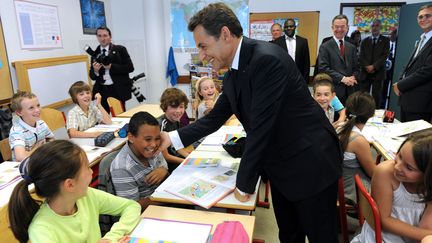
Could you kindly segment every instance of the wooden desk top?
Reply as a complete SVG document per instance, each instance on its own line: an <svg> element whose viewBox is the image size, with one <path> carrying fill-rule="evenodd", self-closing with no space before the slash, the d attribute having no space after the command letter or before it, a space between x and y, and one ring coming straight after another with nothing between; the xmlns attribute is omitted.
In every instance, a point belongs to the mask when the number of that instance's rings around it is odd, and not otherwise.
<svg viewBox="0 0 432 243"><path fill-rule="evenodd" d="M173 220L189 222L196 223L211 224L213 225L211 233L213 234L216 228L217 224L221 223L224 221L240 221L243 225L249 237L251 243L253 238L253 233L255 222L255 216L222 213L205 211L197 210L192 210L175 208L158 206L150 205L143 213L141 217L155 218L169 220Z"/></svg>
<svg viewBox="0 0 432 243"><path fill-rule="evenodd" d="M140 111L145 111L149 113L155 117L156 118L161 117L164 113L160 107L160 105L158 104L142 104L122 113L117 116L120 117L126 117L130 118L131 117L136 113Z"/></svg>

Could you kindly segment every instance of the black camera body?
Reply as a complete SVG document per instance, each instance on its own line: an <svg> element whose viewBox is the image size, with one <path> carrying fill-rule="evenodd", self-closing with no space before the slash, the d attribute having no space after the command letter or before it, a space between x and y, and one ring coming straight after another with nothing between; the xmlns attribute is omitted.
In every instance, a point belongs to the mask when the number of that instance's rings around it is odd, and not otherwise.
<svg viewBox="0 0 432 243"><path fill-rule="evenodd" d="M101 53L94 59L97 63L100 63L105 66L109 65L112 62L110 57Z"/></svg>
<svg viewBox="0 0 432 243"><path fill-rule="evenodd" d="M86 45L84 48L84 49L92 58L95 62L100 63L103 65L107 66L107 65L111 64L112 61L110 57L106 55L102 54L104 53L99 53L97 56L96 53L90 46Z"/></svg>

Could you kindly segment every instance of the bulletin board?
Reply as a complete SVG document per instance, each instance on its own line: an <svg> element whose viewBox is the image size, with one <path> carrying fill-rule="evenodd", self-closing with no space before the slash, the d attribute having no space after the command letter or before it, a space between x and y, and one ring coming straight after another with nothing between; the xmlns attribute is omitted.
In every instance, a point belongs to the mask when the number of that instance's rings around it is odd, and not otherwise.
<svg viewBox="0 0 432 243"><path fill-rule="evenodd" d="M88 56L84 55L77 55L63 57L21 61L17 61L12 63L16 70L18 81L18 89L20 90L33 92L38 98L41 106L46 107L57 108L72 103L68 91L72 84L77 81L82 81L87 82L91 85L88 74L89 68L89 63Z"/></svg>
<svg viewBox="0 0 432 243"><path fill-rule="evenodd" d="M310 12L284 12L262 13L251 13L250 18L250 22L257 21L261 21L276 20L285 19L289 18L298 19L297 33L308 40L311 66L315 66L316 56L318 45L319 16L319 11L314 11Z"/></svg>
<svg viewBox="0 0 432 243"><path fill-rule="evenodd" d="M0 104L9 103L9 101L13 94L13 90L10 72L8 59L7 56L5 43L2 26L2 22L0 18L0 88Z"/></svg>

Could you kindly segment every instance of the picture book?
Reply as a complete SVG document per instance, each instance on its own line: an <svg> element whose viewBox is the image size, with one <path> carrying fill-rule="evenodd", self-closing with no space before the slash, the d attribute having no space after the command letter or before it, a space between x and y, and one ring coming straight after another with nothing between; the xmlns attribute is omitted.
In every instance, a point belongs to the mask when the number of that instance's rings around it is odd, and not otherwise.
<svg viewBox="0 0 432 243"><path fill-rule="evenodd" d="M212 225L208 224L203 224L161 219L149 218L143 218L131 234L129 243L207 243L212 227ZM189 232L186 235L185 232Z"/></svg>
<svg viewBox="0 0 432 243"><path fill-rule="evenodd" d="M222 159L214 158L186 158L183 163L182 165L185 166L204 167L217 166L220 164L221 160Z"/></svg>
<svg viewBox="0 0 432 243"><path fill-rule="evenodd" d="M235 189L235 184L237 172L233 169L220 166L222 167L209 167L195 172L190 176L184 178L170 187L165 188L166 191L172 194L194 203L207 209L211 207L230 193Z"/></svg>
<svg viewBox="0 0 432 243"><path fill-rule="evenodd" d="M393 124L389 126L389 130L390 130L388 135L392 137L396 137L408 135L415 132L421 131L426 129L430 129L432 128L432 124L429 123L423 120L417 120L415 121L405 122L403 123Z"/></svg>
<svg viewBox="0 0 432 243"><path fill-rule="evenodd" d="M20 163L18 162L3 162L1 163L0 164L0 190L3 189L12 184L16 181L20 180L21 178L18 167Z"/></svg>

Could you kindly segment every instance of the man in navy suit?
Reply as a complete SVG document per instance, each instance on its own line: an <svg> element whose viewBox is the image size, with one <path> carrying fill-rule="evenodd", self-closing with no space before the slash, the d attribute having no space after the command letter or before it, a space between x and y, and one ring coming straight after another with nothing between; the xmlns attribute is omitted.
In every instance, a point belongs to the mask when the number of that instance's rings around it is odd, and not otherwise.
<svg viewBox="0 0 432 243"><path fill-rule="evenodd" d="M399 98L399 104L401 107L401 119L403 122L422 119L431 123L432 115L432 34L432 4L421 6L417 17L418 23L423 32L403 72L398 82L393 85L394 91Z"/></svg>
<svg viewBox="0 0 432 243"><path fill-rule="evenodd" d="M310 61L308 43L307 39L295 34L296 26L295 20L290 18L285 21L284 26L284 30L285 36L282 36L275 40L274 39L274 43L280 46L287 52L288 52L291 57L295 62L300 72L307 84L309 80L310 70Z"/></svg>
<svg viewBox="0 0 432 243"><path fill-rule="evenodd" d="M232 114L236 115L247 133L247 138L236 181L235 197L241 201L249 201L262 172L266 174L270 181L275 214L279 228L279 237L281 242L304 242L307 235L309 242L338 242L337 231L337 212L336 207L337 181L341 174L342 156L337 135L320 107L313 99L301 75L292 59L276 45L262 41L253 40L243 36L243 30L233 11L222 3L214 3L207 6L192 17L187 28L192 31L199 53L200 59L207 61L217 70L224 68L230 68L223 82L223 90L213 109L208 115L185 127L169 133L161 132L162 142L158 150L162 152L171 142L177 149L187 145L219 129Z"/></svg>
<svg viewBox="0 0 432 243"><path fill-rule="evenodd" d="M333 35L332 39L325 42L319 47L318 62L318 68L319 72L324 72L328 74L332 77L336 94L343 104L344 104L349 95L356 91L357 91L358 61L356 47L352 44L344 39L348 30L348 18L344 15L338 15L333 18L332 25Z"/></svg>
<svg viewBox="0 0 432 243"><path fill-rule="evenodd" d="M360 68L359 82L361 91L369 93L372 86L372 95L375 101L376 108L379 109L381 102L381 94L384 80L386 79L386 61L389 55L389 38L380 34L381 20L375 19L371 25L371 29L372 35L363 40L360 45L360 54L359 58Z"/></svg>

